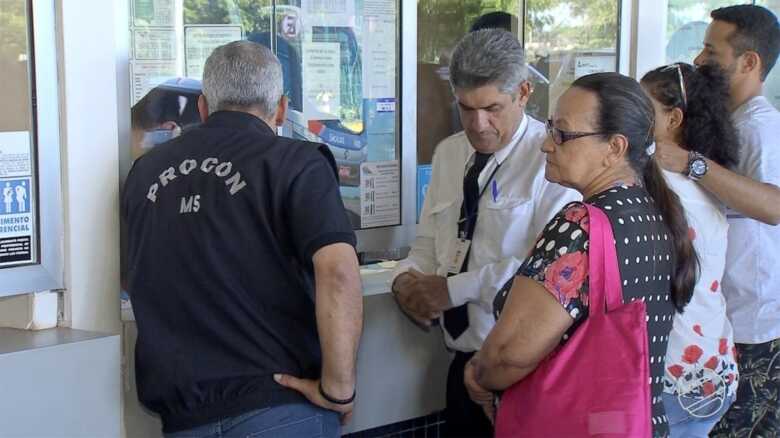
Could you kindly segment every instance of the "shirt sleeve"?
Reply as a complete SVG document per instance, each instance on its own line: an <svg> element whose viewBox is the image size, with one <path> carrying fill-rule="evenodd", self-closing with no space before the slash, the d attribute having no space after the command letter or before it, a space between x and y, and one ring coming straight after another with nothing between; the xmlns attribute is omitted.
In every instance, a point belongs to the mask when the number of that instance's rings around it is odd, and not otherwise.
<svg viewBox="0 0 780 438"><path fill-rule="evenodd" d="M747 123L740 129L741 153L740 171L743 175L755 179L755 180L780 186L780 168L777 164L780 160L780 148L776 147L774 143L777 139L767 138L772 134L761 126L753 123Z"/></svg>
<svg viewBox="0 0 780 438"><path fill-rule="evenodd" d="M390 285L403 273L413 269L426 274L435 274L438 266L435 249L435 224L433 207L438 204L438 196L437 189L441 184L441 171L447 171L440 166L438 153L435 153L433 158L432 173L430 183L426 191L416 230L416 236L412 244L407 258L401 260L395 269L390 280Z"/></svg>
<svg viewBox="0 0 780 438"><path fill-rule="evenodd" d="M581 202L571 202L545 226L531 252L517 271L517 275L523 275L538 282L560 303L575 322L569 332L573 331L587 315L589 300L588 250L589 234L589 220L587 208ZM499 315L511 288L512 279L498 293L494 306L495 315Z"/></svg>
<svg viewBox="0 0 780 438"><path fill-rule="evenodd" d="M434 225L432 219L429 205L431 201L430 197L426 196L417 227L417 234L415 239L411 245L410 251L407 257L399 262L392 275L390 282L391 285L397 277L406 272L412 269L419 271L426 274L436 274L436 269L437 265L436 260L434 240Z"/></svg>
<svg viewBox="0 0 780 438"><path fill-rule="evenodd" d="M342 201L332 155L325 147L321 146L318 153L316 148L299 155L304 161L302 168L292 180L287 195L286 213L297 255L304 263L310 263L314 254L322 247L336 243L346 243L355 247L356 238Z"/></svg>

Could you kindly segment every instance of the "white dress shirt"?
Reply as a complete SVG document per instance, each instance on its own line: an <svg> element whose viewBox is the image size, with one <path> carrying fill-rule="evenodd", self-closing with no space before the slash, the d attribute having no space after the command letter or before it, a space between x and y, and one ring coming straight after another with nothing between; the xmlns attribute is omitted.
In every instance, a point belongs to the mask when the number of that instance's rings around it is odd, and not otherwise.
<svg viewBox="0 0 780 438"><path fill-rule="evenodd" d="M736 342L750 344L765 343L780 337L780 258L776 255L780 246L780 226L772 226L744 217L733 211L729 211L728 216L730 224L726 268L723 284L723 290L726 297L729 316L733 324ZM780 114L764 96L758 96L743 104L731 115L739 134L741 146L740 162L736 170L741 174L759 181L780 186Z"/></svg>
<svg viewBox="0 0 780 438"><path fill-rule="evenodd" d="M469 328L454 341L444 329L446 343L449 348L464 352L478 351L495 323L492 311L494 297L505 283L513 278L539 233L551 218L568 202L581 199L578 193L547 181L544 177L545 157L540 148L546 137L545 125L525 114L522 122L508 145L493 154L479 176L480 191L489 184L479 202L478 215L468 261L468 271L449 277L447 283L452 304L456 306L468 303ZM408 257L399 263L392 279L412 268L422 272L446 277L458 236L458 225L463 197L463 181L475 152L463 131L445 139L437 146L433 159L431 177L417 229L417 235Z"/></svg>

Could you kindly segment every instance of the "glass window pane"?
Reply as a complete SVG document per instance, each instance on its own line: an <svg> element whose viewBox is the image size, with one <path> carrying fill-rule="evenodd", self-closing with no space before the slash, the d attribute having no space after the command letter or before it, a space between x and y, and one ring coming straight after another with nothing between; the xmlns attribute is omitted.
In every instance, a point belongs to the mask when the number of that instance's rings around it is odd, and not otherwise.
<svg viewBox="0 0 780 438"><path fill-rule="evenodd" d="M419 0L417 13L418 23L417 54L418 58L417 73L418 78L417 107L417 165L426 166L430 164L436 145L445 138L461 130L460 120L449 83L448 65L451 53L457 43L481 18L484 22L491 21L486 27L503 27L519 36L517 13L523 9L521 0L486 2L479 0ZM428 171L428 167L422 167L422 176Z"/></svg>
<svg viewBox="0 0 780 438"><path fill-rule="evenodd" d="M30 3L26 0L0 0L0 96L3 104L0 108L0 189L2 193L0 200L0 268L34 263L38 263L38 214L35 159L34 83L31 76L33 61L33 55L29 37L30 31Z"/></svg>
<svg viewBox="0 0 780 438"><path fill-rule="evenodd" d="M618 0L597 0L585 2L576 0L500 0L492 3L479 0L418 0L418 80L417 145L418 177L417 208L419 214L430 173L430 165L435 147L441 140L461 130L460 120L449 83L448 65L451 53L457 43L478 21L491 23L483 27L500 27L508 30L523 39L534 89L526 113L540 120L546 119L557 98L578 76L598 71L616 71L618 63L617 50L619 25ZM524 30L518 29L519 16L525 9Z"/></svg>
<svg viewBox="0 0 780 438"><path fill-rule="evenodd" d="M327 144L337 161L343 198L355 229L400 225L400 151L397 134L398 30L399 0L298 0L274 3L269 0L132 0L131 31L133 38L131 69L133 128L132 158L136 158L149 148L191 125L199 122L195 104L199 95L203 64L214 47L243 38L265 45L276 53L282 66L285 93L289 100L288 120L283 129L283 135Z"/></svg>
<svg viewBox="0 0 780 438"><path fill-rule="evenodd" d="M400 224L400 153L398 127L399 66L397 61L399 44L399 0L294 0L276 4L276 50L280 59L289 59L290 87L287 91L291 104L284 132L289 136L327 144L336 159L341 183L342 198L354 227L362 229Z"/></svg>
<svg viewBox="0 0 780 438"><path fill-rule="evenodd" d="M707 26L711 22L710 13L714 9L739 3L739 1L729 0L709 0L705 1L677 0L669 0L668 7L666 38L666 59L667 63L681 62L692 63L693 59L697 56L703 47L703 41ZM748 4L752 1L742 1L741 3Z"/></svg>
<svg viewBox="0 0 780 438"><path fill-rule="evenodd" d="M703 47L703 41L707 26L711 22L710 13L714 9L735 4L754 4L766 7L776 14L780 13L780 0L735 1L731 0L709 0L705 1L679 0L669 0L666 41L666 59L668 63L679 62L686 62L691 63ZM776 66L766 80L764 93L776 107L780 109L780 74Z"/></svg>
<svg viewBox="0 0 780 438"><path fill-rule="evenodd" d="M531 77L535 90L528 104L527 112L539 120L547 120L558 98L571 84L577 77L596 72L617 71L618 61L619 8L616 0L569 1L555 0L528 0L526 4L525 37L525 49L531 69Z"/></svg>

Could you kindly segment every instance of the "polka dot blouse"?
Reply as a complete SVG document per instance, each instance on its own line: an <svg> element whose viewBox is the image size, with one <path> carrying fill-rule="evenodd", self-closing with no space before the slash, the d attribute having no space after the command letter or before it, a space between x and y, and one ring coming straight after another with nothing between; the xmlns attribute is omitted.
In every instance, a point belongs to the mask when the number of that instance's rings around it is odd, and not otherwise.
<svg viewBox="0 0 780 438"><path fill-rule="evenodd" d="M602 209L606 214L613 229L623 292L624 302L642 300L646 302L651 375L650 382L652 393L652 423L655 436L668 436L668 426L661 397L663 386L665 352L675 310L669 295L673 265L673 244L668 230L652 199L642 186L619 186L596 195L585 201ZM575 202L569 204L547 224L530 253L517 273L538 281L552 294L573 318L574 323L560 341L564 343L588 316L589 295L588 266L589 219L587 210L583 203ZM511 288L511 280L497 294L494 304L494 315L498 318Z"/></svg>

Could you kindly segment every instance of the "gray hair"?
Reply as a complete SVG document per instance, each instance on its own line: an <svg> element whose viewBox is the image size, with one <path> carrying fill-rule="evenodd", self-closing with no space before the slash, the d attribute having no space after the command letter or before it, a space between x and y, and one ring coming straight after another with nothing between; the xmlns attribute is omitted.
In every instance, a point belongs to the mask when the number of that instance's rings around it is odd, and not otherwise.
<svg viewBox="0 0 780 438"><path fill-rule="evenodd" d="M273 115L283 92L283 83L281 66L279 60L268 48L250 41L235 41L216 48L209 56L204 67L202 90L209 108L209 113L233 107L238 108L256 107L266 116Z"/></svg>
<svg viewBox="0 0 780 438"><path fill-rule="evenodd" d="M449 67L450 75L450 83L453 89L463 89L468 90L477 88L487 85L495 85L501 93L514 94L520 84L528 78L528 70L522 45L512 33L499 29L483 29L466 34L457 45L453 53Z"/></svg>

